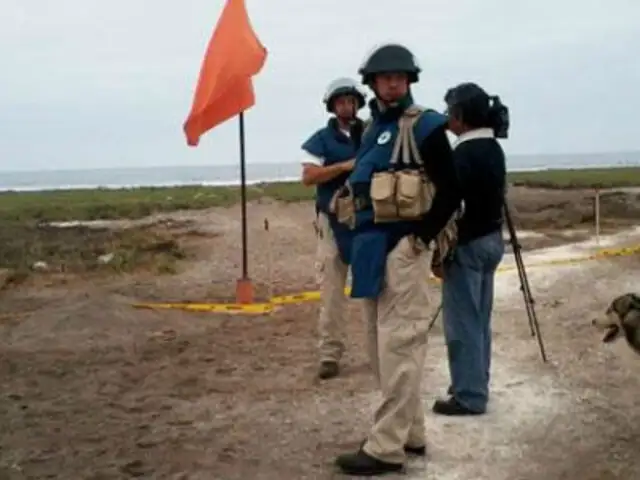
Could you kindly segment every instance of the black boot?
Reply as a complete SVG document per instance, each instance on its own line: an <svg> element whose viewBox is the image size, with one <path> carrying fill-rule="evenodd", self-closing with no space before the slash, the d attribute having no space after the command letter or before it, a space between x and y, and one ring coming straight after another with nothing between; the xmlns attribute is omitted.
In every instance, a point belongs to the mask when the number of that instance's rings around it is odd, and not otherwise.
<svg viewBox="0 0 640 480"><path fill-rule="evenodd" d="M405 453L409 455L413 455L422 457L426 456L426 446L421 446L417 447L406 445L405 444L404 449Z"/></svg>
<svg viewBox="0 0 640 480"><path fill-rule="evenodd" d="M422 457L426 456L426 446L414 446L404 445L404 450L407 455L421 456ZM367 440L366 439L362 441L360 445L361 450L364 446Z"/></svg>
<svg viewBox="0 0 640 480"><path fill-rule="evenodd" d="M345 454L338 456L335 462L336 466L345 474L355 476L376 476L400 472L403 468L403 464L390 463L381 461L369 455L361 449L357 453Z"/></svg>
<svg viewBox="0 0 640 480"><path fill-rule="evenodd" d="M338 362L334 361L322 361L318 373L318 378L323 379L329 379L338 376L339 372L339 367Z"/></svg>
<svg viewBox="0 0 640 480"><path fill-rule="evenodd" d="M432 411L437 414L449 416L464 416L481 415L485 412L478 412L470 410L459 403L454 397L451 397L447 400L436 400L432 408Z"/></svg>

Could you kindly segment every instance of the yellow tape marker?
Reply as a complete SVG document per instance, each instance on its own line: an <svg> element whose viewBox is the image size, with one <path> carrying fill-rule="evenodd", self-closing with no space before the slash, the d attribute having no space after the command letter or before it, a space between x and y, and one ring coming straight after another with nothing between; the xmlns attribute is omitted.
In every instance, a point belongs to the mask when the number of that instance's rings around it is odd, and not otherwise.
<svg viewBox="0 0 640 480"><path fill-rule="evenodd" d="M268 302L252 304L216 303L136 303L132 307L143 309L178 309L188 311L212 313L241 314L263 315L271 313L279 306L319 301L321 296L319 291L308 291L292 294L272 297ZM594 254L577 257L560 259L531 263L524 265L528 267L574 264L609 257L628 256L640 253L640 245L615 249L602 249ZM498 268L498 272L514 271L517 265L506 265ZM441 283L440 279L430 276L429 281L433 283ZM345 295L350 295L351 287L346 287L344 291Z"/></svg>
<svg viewBox="0 0 640 480"><path fill-rule="evenodd" d="M621 256L627 256L635 254L640 252L640 245L636 246L633 246L616 249L603 249L599 251L595 254L595 257Z"/></svg>
<svg viewBox="0 0 640 480"><path fill-rule="evenodd" d="M136 303L132 307L142 309L176 309L195 312L217 313L236 314L248 314L261 315L271 313L274 309L275 305L271 303L241 304L207 303Z"/></svg>
<svg viewBox="0 0 640 480"><path fill-rule="evenodd" d="M277 305L281 305L301 303L313 301L316 301L320 299L320 291L309 291L289 295L277 296L271 298L271 303Z"/></svg>

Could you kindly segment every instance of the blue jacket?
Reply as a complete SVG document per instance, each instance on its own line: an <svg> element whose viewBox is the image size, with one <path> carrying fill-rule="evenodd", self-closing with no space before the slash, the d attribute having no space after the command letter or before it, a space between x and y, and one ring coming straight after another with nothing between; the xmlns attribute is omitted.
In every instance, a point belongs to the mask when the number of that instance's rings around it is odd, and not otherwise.
<svg viewBox="0 0 640 480"><path fill-rule="evenodd" d="M355 225L351 253L352 285L351 298L377 298L383 289L387 255L403 237L415 231L415 221L402 221L378 224L374 224L373 208L369 207L356 213ZM371 206L370 195L371 180L374 173L389 170L393 147L399 128L398 121L404 110L414 103L410 94L398 106L380 113L376 100L370 101L372 123L362 139L362 144L357 156L355 167L348 179L355 196L366 198ZM442 126L447 120L445 116L432 110L425 110L414 125L414 133L418 147L438 127Z"/></svg>
<svg viewBox="0 0 640 480"><path fill-rule="evenodd" d="M355 158L360 139L350 138L340 131L336 118L332 117L328 122L326 126L318 130L302 144L302 149L315 156L322 158L325 166ZM350 251L353 232L346 226L339 223L334 215L330 213L329 208L332 197L339 188L343 186L350 173L346 173L316 187L316 211L324 213L329 217L329 221L342 261L348 264L350 259ZM357 118L356 122L360 125L362 121ZM357 131L362 131L361 127Z"/></svg>

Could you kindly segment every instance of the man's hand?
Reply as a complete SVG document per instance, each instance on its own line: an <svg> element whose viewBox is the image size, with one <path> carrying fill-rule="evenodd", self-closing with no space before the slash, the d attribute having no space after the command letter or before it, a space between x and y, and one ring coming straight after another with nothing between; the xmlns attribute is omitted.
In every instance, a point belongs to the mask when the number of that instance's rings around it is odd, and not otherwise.
<svg viewBox="0 0 640 480"><path fill-rule="evenodd" d="M304 185L308 186L321 184L332 180L342 174L352 171L355 163L355 159L351 159L343 162L336 163L326 166L321 166L309 163L303 164L303 170L302 181Z"/></svg>
<svg viewBox="0 0 640 480"><path fill-rule="evenodd" d="M343 169L344 172L349 172L353 170L355 163L355 159L350 160L346 161L345 161L341 163L341 165Z"/></svg>

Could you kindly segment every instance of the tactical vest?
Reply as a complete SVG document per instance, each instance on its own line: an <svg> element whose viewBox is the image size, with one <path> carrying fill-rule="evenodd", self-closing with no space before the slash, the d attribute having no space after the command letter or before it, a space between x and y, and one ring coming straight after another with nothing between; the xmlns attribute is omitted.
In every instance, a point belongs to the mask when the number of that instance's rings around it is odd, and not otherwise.
<svg viewBox="0 0 640 480"><path fill-rule="evenodd" d="M303 143L302 149L315 156L324 159L324 166L326 166L355 158L357 149L353 141L337 129L335 119L331 119L327 126L317 131ZM328 182L321 184L316 187L316 208L325 213L330 213L329 207L335 192L343 186L349 175L349 172L336 177Z"/></svg>
<svg viewBox="0 0 640 480"><path fill-rule="evenodd" d="M436 128L446 123L446 117L432 110L425 110L415 105L406 109L397 122L371 122L365 130L355 168L344 187L335 194L331 206L339 221L350 226L354 230L365 229L369 226L386 224L389 228L408 232L412 230L411 222L419 221L430 208L435 194L435 187L426 174L424 161L438 161L438 159L421 159L418 145ZM437 237L434 260L437 264L448 255L455 242L457 232L456 225L456 213Z"/></svg>

